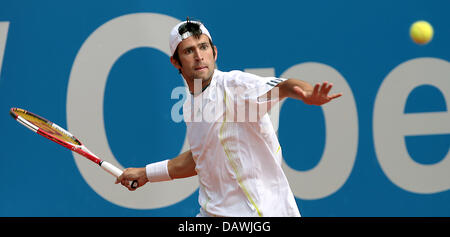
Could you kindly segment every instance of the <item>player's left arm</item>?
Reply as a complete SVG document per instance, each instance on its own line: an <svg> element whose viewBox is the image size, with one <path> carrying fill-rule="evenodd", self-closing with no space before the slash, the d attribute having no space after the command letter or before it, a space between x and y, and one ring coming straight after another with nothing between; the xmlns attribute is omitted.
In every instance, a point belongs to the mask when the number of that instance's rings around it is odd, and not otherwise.
<svg viewBox="0 0 450 237"><path fill-rule="evenodd" d="M279 96L281 100L287 97L296 99L301 100L305 103L311 105L322 105L331 101L332 100L342 96L342 93L338 93L329 95L329 93L333 86L333 84L328 82L324 82L321 84L318 83L313 86L307 82L301 80L295 79L289 79L279 83L277 86L279 89Z"/></svg>

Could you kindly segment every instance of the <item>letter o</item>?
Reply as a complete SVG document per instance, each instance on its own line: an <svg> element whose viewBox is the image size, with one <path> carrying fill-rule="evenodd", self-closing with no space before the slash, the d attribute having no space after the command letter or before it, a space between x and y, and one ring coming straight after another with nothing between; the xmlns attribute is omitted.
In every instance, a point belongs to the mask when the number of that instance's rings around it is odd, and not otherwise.
<svg viewBox="0 0 450 237"><path fill-rule="evenodd" d="M301 78L312 83L319 83L326 80L334 84L333 91L342 92L343 96L336 100L322 106L325 118L326 126L326 140L323 155L319 163L312 169L305 171L298 171L291 168L283 161L283 168L291 186L295 196L304 199L316 199L323 198L332 194L338 190L347 180L352 170L356 157L358 142L358 120L355 101L351 89L341 74L333 68L324 64L313 62L294 65L282 74L281 77L286 78ZM297 153L301 156L301 150Z"/></svg>

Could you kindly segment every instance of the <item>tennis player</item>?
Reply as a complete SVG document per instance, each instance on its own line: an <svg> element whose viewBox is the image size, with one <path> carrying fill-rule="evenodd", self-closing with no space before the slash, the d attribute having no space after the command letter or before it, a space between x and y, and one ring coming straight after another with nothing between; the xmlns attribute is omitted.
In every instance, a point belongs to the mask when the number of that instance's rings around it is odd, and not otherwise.
<svg viewBox="0 0 450 237"><path fill-rule="evenodd" d="M301 216L287 179L281 167L282 159L281 148L267 111L277 102L287 97L297 99L311 105L322 105L341 96L341 94L328 95L333 84L325 82L313 86L302 80L270 77L262 77L240 71L222 72L216 68L217 48L213 43L210 33L202 23L188 20L175 25L170 34L171 63L179 71L186 83L190 94L183 105L183 114L186 124L190 149L174 158L149 164L141 168L127 168L116 181L132 191L128 181L139 180L138 188L149 182L167 181L197 175L199 180L199 203L201 207L198 216ZM240 111L245 111L242 116L236 113Z"/></svg>

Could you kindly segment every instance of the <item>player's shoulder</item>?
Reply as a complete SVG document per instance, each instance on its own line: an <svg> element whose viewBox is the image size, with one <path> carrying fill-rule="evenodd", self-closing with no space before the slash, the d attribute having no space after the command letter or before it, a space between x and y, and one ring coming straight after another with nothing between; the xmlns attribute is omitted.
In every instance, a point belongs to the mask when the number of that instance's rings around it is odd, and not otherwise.
<svg viewBox="0 0 450 237"><path fill-rule="evenodd" d="M219 71L219 73L220 81L227 87L232 87L255 83L256 82L254 81L259 79L259 77L253 74L245 72L238 70L231 70L233 71L223 72Z"/></svg>
<svg viewBox="0 0 450 237"><path fill-rule="evenodd" d="M237 79L241 79L254 78L259 77L255 75L250 73L239 70L232 70L228 72L223 72L227 77Z"/></svg>

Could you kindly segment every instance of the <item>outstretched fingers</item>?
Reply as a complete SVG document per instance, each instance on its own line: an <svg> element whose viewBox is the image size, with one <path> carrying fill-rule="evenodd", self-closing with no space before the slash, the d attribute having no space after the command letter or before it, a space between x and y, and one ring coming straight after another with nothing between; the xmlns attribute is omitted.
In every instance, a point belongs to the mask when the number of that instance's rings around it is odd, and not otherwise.
<svg viewBox="0 0 450 237"><path fill-rule="evenodd" d="M342 93L336 93L338 94L334 94L328 97L330 98L328 99L332 100L342 96Z"/></svg>
<svg viewBox="0 0 450 237"><path fill-rule="evenodd" d="M312 96L318 95L320 86L322 86L318 83L316 84L315 84L312 95L314 95Z"/></svg>
<svg viewBox="0 0 450 237"><path fill-rule="evenodd" d="M335 99L343 95L341 94L343 93L337 93L332 95L328 95L331 90L333 86L333 84L326 81L321 86L320 91L320 95L328 99L328 101Z"/></svg>
<svg viewBox="0 0 450 237"><path fill-rule="evenodd" d="M328 94L326 92L328 84L327 80L326 82L323 82L321 86L320 84L319 94L324 95Z"/></svg>
<svg viewBox="0 0 450 237"><path fill-rule="evenodd" d="M323 95L328 95L328 94L332 88L333 86L333 84L331 83L325 82L323 85L323 89L322 91Z"/></svg>

